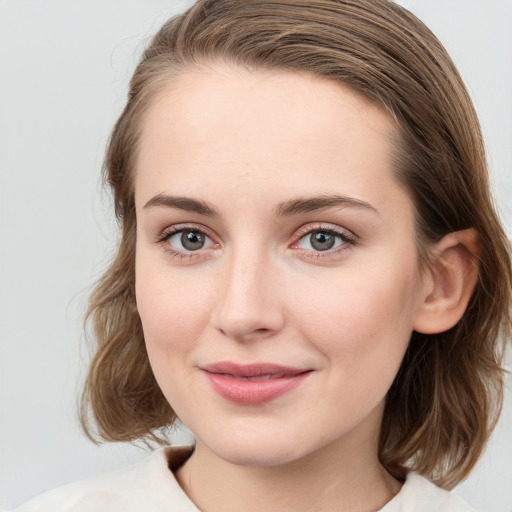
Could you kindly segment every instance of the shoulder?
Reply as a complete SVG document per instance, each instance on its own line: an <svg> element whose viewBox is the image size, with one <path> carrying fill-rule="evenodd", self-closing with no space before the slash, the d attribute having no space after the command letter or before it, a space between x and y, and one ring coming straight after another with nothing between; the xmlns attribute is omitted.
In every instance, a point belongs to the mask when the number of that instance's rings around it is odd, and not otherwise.
<svg viewBox="0 0 512 512"><path fill-rule="evenodd" d="M460 497L450 492L438 487L424 477L415 473L410 473L407 478L400 492L379 512L477 512Z"/></svg>
<svg viewBox="0 0 512 512"><path fill-rule="evenodd" d="M12 512L127 512L144 510L161 511L197 512L197 509L182 490L169 467L177 465L176 459L185 459L191 448L163 448L156 451L142 461L123 469L70 484L45 493L17 508Z"/></svg>

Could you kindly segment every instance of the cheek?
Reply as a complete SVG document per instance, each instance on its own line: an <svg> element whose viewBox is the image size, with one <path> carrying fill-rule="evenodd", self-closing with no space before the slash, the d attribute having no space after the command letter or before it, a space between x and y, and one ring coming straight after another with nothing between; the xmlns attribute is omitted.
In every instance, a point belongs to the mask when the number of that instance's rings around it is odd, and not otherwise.
<svg viewBox="0 0 512 512"><path fill-rule="evenodd" d="M380 272L376 269L357 272L353 269L328 280L324 283L319 282L305 294L289 294L294 298L297 321L304 336L331 360L343 360L345 365L352 361L354 365L359 365L364 358L369 365L371 359L378 365L380 359L393 360L393 367L402 357L410 338L417 303L418 287L418 275L414 267L407 271L387 268L386 272Z"/></svg>
<svg viewBox="0 0 512 512"><path fill-rule="evenodd" d="M137 305L143 328L148 351L166 351L184 350L193 345L209 318L210 289L203 279L195 279L191 276L172 272L171 267L154 262L147 264L141 256L136 265L136 293Z"/></svg>
<svg viewBox="0 0 512 512"><path fill-rule="evenodd" d="M190 357L209 319L209 293L194 280L174 274L169 267L150 260L146 262L142 257L136 263L136 293L137 305L142 324L148 357L155 377L161 390L180 418L186 418L187 403L190 407L191 400L199 407L201 402L200 393L194 391L196 383L190 372ZM182 389L186 389L191 393L183 394Z"/></svg>

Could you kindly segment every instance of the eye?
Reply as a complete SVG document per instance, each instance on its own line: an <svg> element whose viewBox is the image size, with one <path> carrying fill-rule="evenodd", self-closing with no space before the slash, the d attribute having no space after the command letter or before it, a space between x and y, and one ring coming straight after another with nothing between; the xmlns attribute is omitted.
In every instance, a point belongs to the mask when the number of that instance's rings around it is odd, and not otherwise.
<svg viewBox="0 0 512 512"><path fill-rule="evenodd" d="M310 229L304 234L300 238L295 247L309 251L318 252L334 252L338 249L342 250L346 246L355 245L355 239L347 234L336 230L332 228L319 228L315 229Z"/></svg>
<svg viewBox="0 0 512 512"><path fill-rule="evenodd" d="M315 231L303 237L299 242L298 246L305 249L311 249L318 251L324 251L329 250L337 246L341 245L341 240L339 236L337 237L335 234L323 231Z"/></svg>
<svg viewBox="0 0 512 512"><path fill-rule="evenodd" d="M193 226L189 227L181 225L177 225L165 230L158 239L157 242L162 245L165 251L169 254L176 257L181 257L192 256L193 253L218 245L203 230Z"/></svg>
<svg viewBox="0 0 512 512"><path fill-rule="evenodd" d="M177 232L168 238L168 243L179 250L188 251L196 251L209 246L213 243L205 233L197 230L185 230Z"/></svg>

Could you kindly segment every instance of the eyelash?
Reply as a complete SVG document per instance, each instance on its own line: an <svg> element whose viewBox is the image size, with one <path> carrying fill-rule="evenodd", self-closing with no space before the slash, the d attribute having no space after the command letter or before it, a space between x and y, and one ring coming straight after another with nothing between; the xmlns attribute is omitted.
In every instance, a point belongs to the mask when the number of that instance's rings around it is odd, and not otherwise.
<svg viewBox="0 0 512 512"><path fill-rule="evenodd" d="M309 226L299 229L295 236L296 239L290 247L300 250L304 253L308 253L310 257L317 259L328 258L355 247L359 243L356 236L344 230L337 229L331 226L320 225L313 228ZM169 228L163 231L155 242L163 247L165 253L174 258L184 259L197 257L201 256L201 249L194 251L183 251L178 249L174 249L168 242L174 235L188 231L201 234L209 239L213 241L213 237L203 228L196 225L186 225L180 224ZM315 251L298 248L298 244L309 235L315 233L323 233L334 236L340 239L342 243L336 248L323 251ZM213 245L218 247L219 243L213 242Z"/></svg>
<svg viewBox="0 0 512 512"><path fill-rule="evenodd" d="M345 230L324 225L320 225L313 228L309 226L299 229L296 236L297 240L293 243L292 247L297 247L301 240L314 233L323 233L334 236L340 239L342 243L336 248L323 251L316 251L302 250L305 252L310 253L310 257L317 259L328 258L334 256L351 249L358 244L358 240L356 236Z"/></svg>
<svg viewBox="0 0 512 512"><path fill-rule="evenodd" d="M206 230L195 225L185 225L181 224L179 225L173 226L163 231L157 240L158 244L162 245L164 252L172 257L182 259L198 257L200 254L201 250L193 251L184 251L175 249L167 242L175 235L179 233L190 232L199 233L212 240L213 238ZM213 245L219 246L218 242Z"/></svg>

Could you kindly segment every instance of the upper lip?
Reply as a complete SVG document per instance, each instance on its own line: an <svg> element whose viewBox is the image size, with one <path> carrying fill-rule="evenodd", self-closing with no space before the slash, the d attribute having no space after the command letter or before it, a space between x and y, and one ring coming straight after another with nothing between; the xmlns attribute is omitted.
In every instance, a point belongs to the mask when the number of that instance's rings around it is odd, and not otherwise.
<svg viewBox="0 0 512 512"><path fill-rule="evenodd" d="M237 377L251 377L270 376L275 378L293 376L304 373L312 369L285 366L271 363L262 362L247 364L240 364L227 361L223 361L201 366L201 369L210 373L231 375Z"/></svg>

